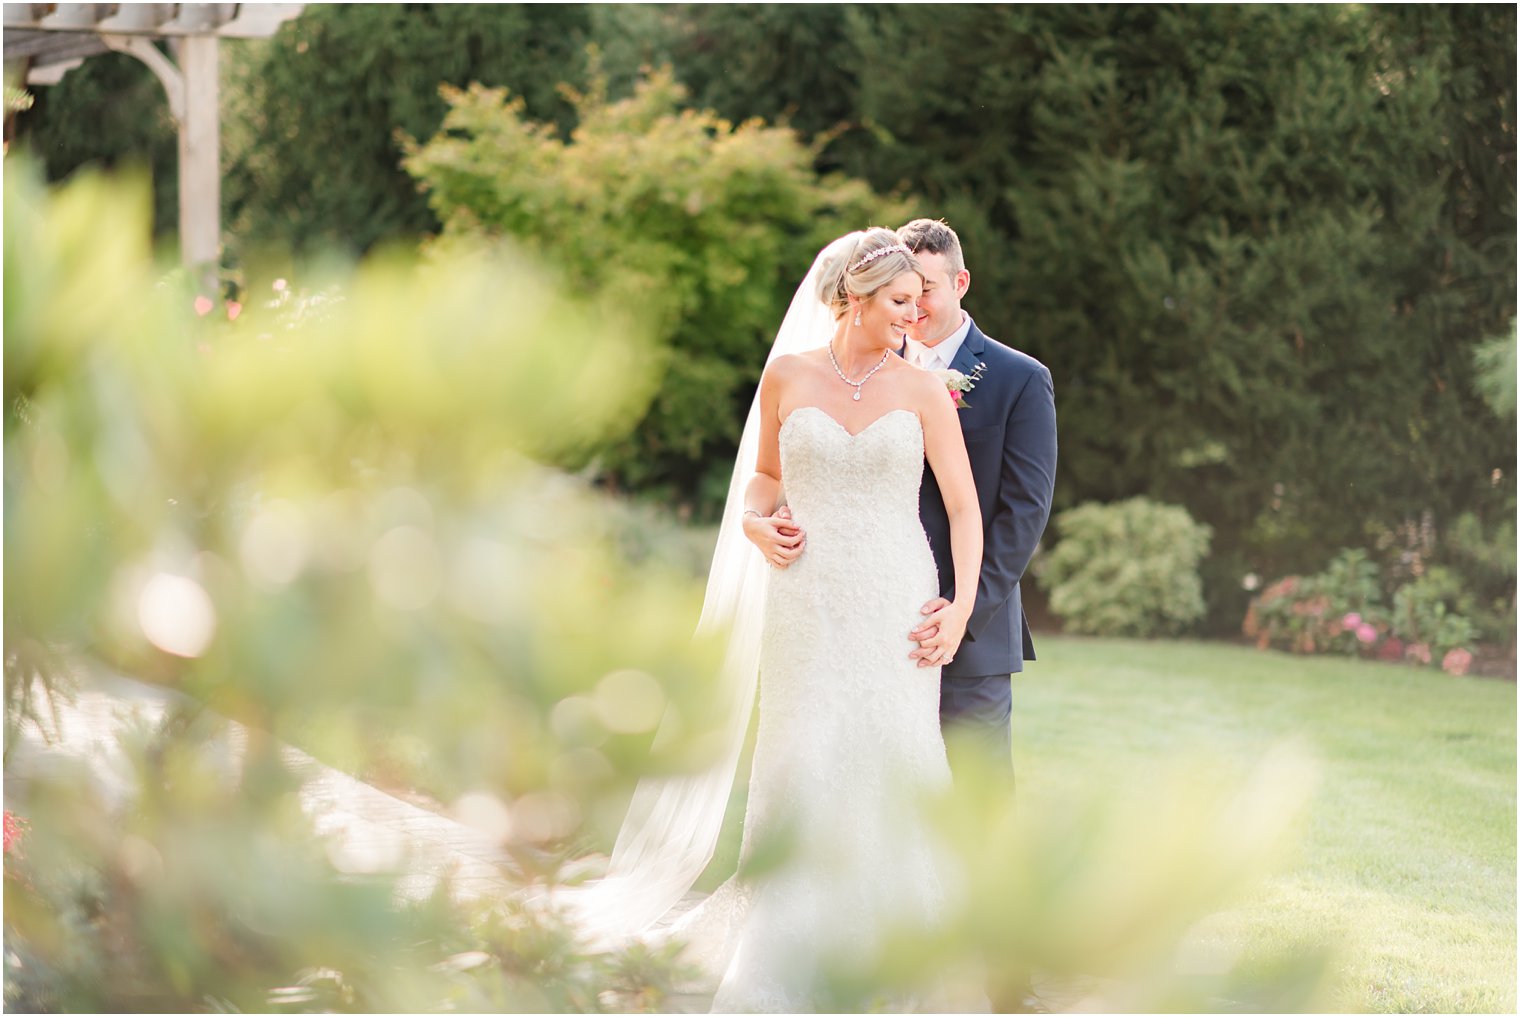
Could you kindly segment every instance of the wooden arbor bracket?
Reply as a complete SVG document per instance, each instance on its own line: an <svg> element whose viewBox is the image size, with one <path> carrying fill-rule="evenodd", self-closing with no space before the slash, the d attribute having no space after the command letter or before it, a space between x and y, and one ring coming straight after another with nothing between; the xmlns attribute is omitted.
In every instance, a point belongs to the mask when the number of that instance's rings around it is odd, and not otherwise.
<svg viewBox="0 0 1520 1017"><path fill-rule="evenodd" d="M147 65L159 79L166 92L171 115L177 124L183 124L185 116L185 80L178 67L163 54L150 40L145 37L102 33L99 37L102 43L113 50L131 55Z"/></svg>
<svg viewBox="0 0 1520 1017"><path fill-rule="evenodd" d="M219 38L212 34L185 35L177 39L179 65L174 64L149 38L103 32L99 38L110 49L132 55L150 68L163 85L171 114L178 125L179 209L183 264L195 274L200 291L207 294L215 292L220 251L220 141L218 100Z"/></svg>

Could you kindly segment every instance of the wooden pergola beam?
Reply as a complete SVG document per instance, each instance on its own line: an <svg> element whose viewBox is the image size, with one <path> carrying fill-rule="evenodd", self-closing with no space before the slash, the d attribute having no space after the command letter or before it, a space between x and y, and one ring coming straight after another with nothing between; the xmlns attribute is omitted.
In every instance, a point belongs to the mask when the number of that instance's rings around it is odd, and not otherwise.
<svg viewBox="0 0 1520 1017"><path fill-rule="evenodd" d="M129 54L146 64L163 85L170 111L178 126L179 210L182 263L195 274L202 293L214 292L220 248L219 38L267 38L286 20L299 15L305 4L4 4L4 57L7 67L23 66L26 83L51 84L83 59L109 49ZM166 39L174 49L173 60L155 44Z"/></svg>

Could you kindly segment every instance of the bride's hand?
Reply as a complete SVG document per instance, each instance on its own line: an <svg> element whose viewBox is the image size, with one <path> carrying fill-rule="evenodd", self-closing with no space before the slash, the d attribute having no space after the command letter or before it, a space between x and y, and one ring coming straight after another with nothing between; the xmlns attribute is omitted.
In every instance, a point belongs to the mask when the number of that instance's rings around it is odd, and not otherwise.
<svg viewBox="0 0 1520 1017"><path fill-rule="evenodd" d="M969 610L959 607L942 597L937 597L926 603L920 612L927 616L923 624L911 632L909 638L919 644L918 648L910 652L910 659L917 659L919 667L936 667L951 663L964 637L970 614Z"/></svg>
<svg viewBox="0 0 1520 1017"><path fill-rule="evenodd" d="M746 513L743 525L745 536L760 549L768 564L784 570L801 555L806 543L805 533L792 520L791 512L787 506L782 506L771 517L760 517Z"/></svg>

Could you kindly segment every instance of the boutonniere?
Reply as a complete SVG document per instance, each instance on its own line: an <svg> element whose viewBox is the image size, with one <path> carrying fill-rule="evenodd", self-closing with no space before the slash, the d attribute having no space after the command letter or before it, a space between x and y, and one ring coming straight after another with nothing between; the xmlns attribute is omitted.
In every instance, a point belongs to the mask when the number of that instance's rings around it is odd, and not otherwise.
<svg viewBox="0 0 1520 1017"><path fill-rule="evenodd" d="M970 404L965 401L963 394L972 390L985 372L986 364L980 361L973 372L968 376L957 370L951 369L934 371L933 373L942 380L957 410L968 409Z"/></svg>

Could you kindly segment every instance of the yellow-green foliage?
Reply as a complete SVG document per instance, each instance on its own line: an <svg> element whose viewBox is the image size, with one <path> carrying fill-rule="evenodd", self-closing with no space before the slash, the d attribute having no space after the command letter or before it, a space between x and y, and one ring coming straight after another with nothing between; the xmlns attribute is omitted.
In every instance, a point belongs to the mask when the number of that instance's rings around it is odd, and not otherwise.
<svg viewBox="0 0 1520 1017"><path fill-rule="evenodd" d="M621 563L605 513L583 485L535 464L626 429L652 396L649 333L627 308L563 297L542 272L504 250L457 249L419 264L394 256L305 289L267 280L258 304L196 308L184 281L149 260L146 188L89 176L49 193L26 164L10 160L5 177L5 619L7 728L13 733L65 666L106 666L177 688L226 715L354 768L408 758L440 797L483 791L513 810L530 794L535 822L519 824L522 847L547 848L612 825L637 774L702 758L714 656L690 638L698 591L687 577ZM7 859L7 944L24 954L20 1005L102 1010L267 1009L268 991L313 977L325 987L303 1005L379 1010L439 1009L459 978L430 967L451 953L494 941L441 903L416 913L391 909L389 880L342 881L294 808L293 779L269 741L257 737L228 787L210 778L196 751L216 731L181 715L127 746L137 804L119 819L68 773L33 781L28 799L7 802L30 818L24 861ZM608 972L523 915L497 919L558 963L539 980L491 982L491 1005L509 1009L594 1008ZM667 707L683 715L682 732L650 756L648 739Z"/></svg>
<svg viewBox="0 0 1520 1017"><path fill-rule="evenodd" d="M601 466L612 479L689 498L721 494L747 404L791 292L819 248L839 233L876 223L895 226L908 217L855 180L819 176L812 164L816 153L789 130L751 121L735 125L709 112L681 109L684 92L667 71L644 77L628 99L609 103L599 77L585 94L572 93L579 123L568 138L525 117L523 101L498 88L443 89L451 108L439 134L424 144L408 141L406 166L425 186L447 237L510 236L559 273L573 291L596 292L645 316L669 348L657 397L632 437L606 450ZM585 355L557 335L535 337L573 360Z"/></svg>

